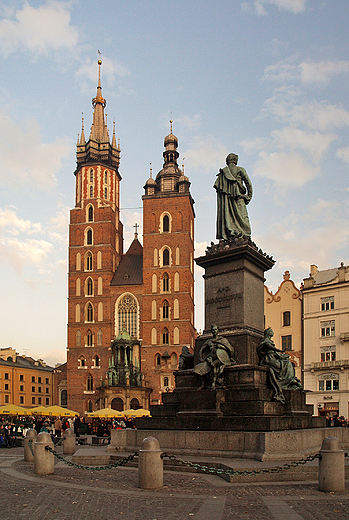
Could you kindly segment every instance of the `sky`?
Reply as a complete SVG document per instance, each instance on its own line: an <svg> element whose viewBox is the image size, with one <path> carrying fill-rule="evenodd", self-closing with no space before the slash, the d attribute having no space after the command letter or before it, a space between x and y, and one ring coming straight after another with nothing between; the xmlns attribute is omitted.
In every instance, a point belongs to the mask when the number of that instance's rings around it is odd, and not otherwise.
<svg viewBox="0 0 349 520"><path fill-rule="evenodd" d="M179 138L179 160L191 182L191 192L196 204L195 255L200 257L209 243L215 240L216 196L213 186L218 169L224 167L227 153L237 153L253 184L254 195L248 207L253 242L276 260L274 268L266 273L266 285L275 292L287 269L298 287L313 263L321 270L349 263L349 104L348 87L349 71L348 0L229 0L126 1L112 0L28 1L0 0L0 261L1 265L0 348L12 346L17 352L41 359L52 365L66 360L67 288L67 255L69 211L74 205L76 144L83 114L87 136L92 120L91 99L96 95L99 51L102 62L101 82L110 132L115 119L116 134L121 144L121 216L125 229L125 250L133 239L133 226L137 221L142 242L142 193L151 166L155 175L162 167L163 139L169 132L169 120L173 119L173 133ZM203 291L202 270L195 268L196 328L203 329Z"/></svg>

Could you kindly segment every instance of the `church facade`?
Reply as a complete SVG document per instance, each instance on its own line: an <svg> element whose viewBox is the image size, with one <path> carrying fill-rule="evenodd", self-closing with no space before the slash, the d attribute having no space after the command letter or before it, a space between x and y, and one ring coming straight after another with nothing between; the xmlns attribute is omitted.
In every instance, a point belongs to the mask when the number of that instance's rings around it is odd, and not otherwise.
<svg viewBox="0 0 349 520"><path fill-rule="evenodd" d="M123 252L123 227L120 217L120 147L116 140L115 123L111 140L104 112L106 101L103 97L100 77L101 65L99 60L99 74L96 98L92 99L93 119L89 139L85 138L84 123L77 144L77 166L75 172L75 206L70 213L69 240L67 372L67 387L68 407L82 413L108 407L123 410L133 407L147 408L160 402L161 393L174 389L173 371L177 369L179 355L183 346L193 347L196 334L194 324L194 202L190 193L190 182L178 165L178 140L171 130L164 140L163 167L153 180L151 176L144 184L143 205L143 246L139 240L137 230L127 253ZM127 335L129 350L115 349L113 345L119 344ZM110 377L110 366L116 374L121 374L119 363L126 374L115 379ZM137 378L127 377L131 368L138 374Z"/></svg>

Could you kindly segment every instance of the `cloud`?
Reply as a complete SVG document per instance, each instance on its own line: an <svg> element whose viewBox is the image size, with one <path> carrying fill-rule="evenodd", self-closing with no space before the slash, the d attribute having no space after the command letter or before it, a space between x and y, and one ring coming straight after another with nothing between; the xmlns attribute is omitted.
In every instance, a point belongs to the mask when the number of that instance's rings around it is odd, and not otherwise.
<svg viewBox="0 0 349 520"><path fill-rule="evenodd" d="M115 86L117 78L122 78L130 75L131 74L129 70L117 60L103 57L101 71L101 79L102 87L105 85L110 88ZM95 89L98 71L96 61L89 58L80 67L76 72L76 76L79 80L82 91L90 91L92 87L92 81ZM90 80L87 84L86 80Z"/></svg>
<svg viewBox="0 0 349 520"><path fill-rule="evenodd" d="M58 138L52 143L43 143L38 123L35 119L27 120L21 126L16 124L7 114L0 112L0 127L2 130L0 134L0 183L15 186L22 186L24 182L33 184L37 187L44 189L53 187L55 183L55 176L61 167L62 159L68 156L73 150L73 146L67 138Z"/></svg>
<svg viewBox="0 0 349 520"><path fill-rule="evenodd" d="M289 152L276 152L268 153L263 151L259 153L259 158L254 167L253 174L267 178L283 188L299 188L301 187L318 176L320 172L320 168L313 165L303 157L300 153Z"/></svg>
<svg viewBox="0 0 349 520"><path fill-rule="evenodd" d="M182 156L185 157L186 168L190 170L197 169L203 170L206 172L218 171L219 168L224 161L229 152L229 151L224 145L214 138L202 139L197 137L190 148L183 152Z"/></svg>
<svg viewBox="0 0 349 520"><path fill-rule="evenodd" d="M30 6L28 2L25 2L22 9L15 12L11 19L7 18L0 21L0 53L6 57L19 51L27 52L33 56L46 55L52 51L57 51L61 49L71 49L76 47L78 42L79 37L78 30L72 25L67 3L51 0L37 8Z"/></svg>
<svg viewBox="0 0 349 520"><path fill-rule="evenodd" d="M326 134L314 131L311 132L302 130L294 127L288 126L290 127L285 127L280 130L276 130L271 133L271 137L276 144L278 149L290 151L300 150L309 154L313 162L317 163L321 161L325 153L327 152L330 145L336 138L336 136L332 134Z"/></svg>
<svg viewBox="0 0 349 520"><path fill-rule="evenodd" d="M180 115L175 119L176 124L180 125L184 128L188 130L193 131L198 130L201 125L201 118L200 114L195 114L194 116L184 115Z"/></svg>
<svg viewBox="0 0 349 520"><path fill-rule="evenodd" d="M9 208L5 208L4 210L0 208L0 235L5 231L9 232L12 235L17 235L20 233L37 233L42 231L41 223L33 223L28 220L24 220L17 217L16 212Z"/></svg>
<svg viewBox="0 0 349 520"><path fill-rule="evenodd" d="M264 69L263 80L283 82L297 82L305 86L310 86L314 84L318 86L326 86L335 77L349 74L349 61L343 60L338 60L332 61L328 60L314 61L308 60L298 63L298 56L291 56L270 65Z"/></svg>
<svg viewBox="0 0 349 520"><path fill-rule="evenodd" d="M306 8L306 4L307 0L254 0L253 5L257 14L260 15L267 15L266 6L275 6L281 11L287 11L296 14L303 12ZM250 7L246 0L242 3L242 7L245 11Z"/></svg>
<svg viewBox="0 0 349 520"><path fill-rule="evenodd" d="M348 163L349 163L349 146L347 147L339 148L336 153L336 156L341 159Z"/></svg>
<svg viewBox="0 0 349 520"><path fill-rule="evenodd" d="M55 216L50 218L47 229L47 232L51 239L56 241L61 242L68 244L69 215L70 209L68 206L66 206L57 211Z"/></svg>
<svg viewBox="0 0 349 520"><path fill-rule="evenodd" d="M45 260L48 254L53 248L52 244L44 240L27 239L23 241L16 238L4 238L0 238L0 257L3 263L7 263L12 268L19 273L23 272L24 267L30 264L34 264L39 265Z"/></svg>

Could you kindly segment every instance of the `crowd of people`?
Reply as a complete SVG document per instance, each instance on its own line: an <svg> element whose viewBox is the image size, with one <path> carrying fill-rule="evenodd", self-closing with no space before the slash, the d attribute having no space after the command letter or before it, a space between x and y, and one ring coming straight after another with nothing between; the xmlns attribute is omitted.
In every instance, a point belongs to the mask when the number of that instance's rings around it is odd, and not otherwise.
<svg viewBox="0 0 349 520"><path fill-rule="evenodd" d="M15 419L8 416L2 416L0 419L0 448L10 448L16 446L16 439L26 436L28 429L35 429L37 433L44 432L50 433L53 441L58 442L65 430L71 428L77 437L84 435L94 435L98 437L110 437L110 430L115 429L136 428L134 419L125 417L104 419L96 418L80 418L79 416L71 417L63 417L59 416L55 417L35 416L37 417L19 417Z"/></svg>
<svg viewBox="0 0 349 520"><path fill-rule="evenodd" d="M332 417L328 415L326 417L326 426L329 427L349 427L349 420L344 418L344 416L340 416L336 414L332 416Z"/></svg>

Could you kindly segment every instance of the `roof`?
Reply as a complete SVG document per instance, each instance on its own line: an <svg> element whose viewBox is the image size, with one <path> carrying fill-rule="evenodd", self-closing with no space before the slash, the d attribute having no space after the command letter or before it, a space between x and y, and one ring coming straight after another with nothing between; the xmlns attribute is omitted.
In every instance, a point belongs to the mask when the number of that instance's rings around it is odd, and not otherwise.
<svg viewBox="0 0 349 520"><path fill-rule="evenodd" d="M122 257L118 267L113 277L111 284L112 286L125 285L143 285L143 248L136 237L131 244L126 254Z"/></svg>
<svg viewBox="0 0 349 520"><path fill-rule="evenodd" d="M2 359L0 359L0 365L19 368L28 369L43 370L41 371L51 372L55 369L49 366L43 366L40 361L35 361L33 358L21 356L16 355L16 361L6 361Z"/></svg>
<svg viewBox="0 0 349 520"><path fill-rule="evenodd" d="M320 285L331 282L332 281L338 276L338 268L327 269L329 270L318 271L313 274L314 284L315 285Z"/></svg>

